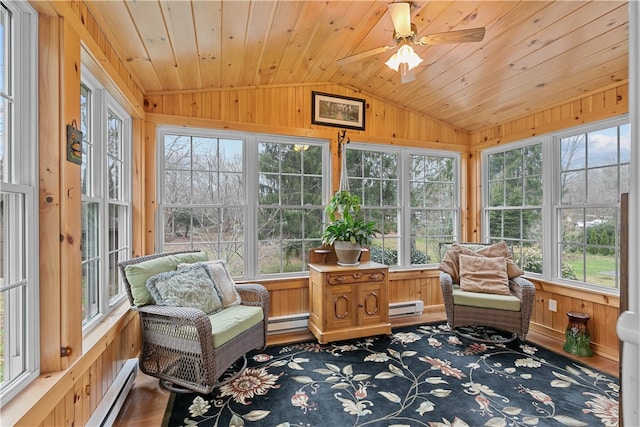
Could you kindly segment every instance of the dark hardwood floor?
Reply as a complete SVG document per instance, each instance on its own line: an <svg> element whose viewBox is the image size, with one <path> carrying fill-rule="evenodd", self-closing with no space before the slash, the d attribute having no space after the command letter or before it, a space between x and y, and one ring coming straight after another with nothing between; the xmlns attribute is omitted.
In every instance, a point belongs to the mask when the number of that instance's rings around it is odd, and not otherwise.
<svg viewBox="0 0 640 427"><path fill-rule="evenodd" d="M121 410L113 427L144 427L161 426L170 393L160 387L157 379L148 376L140 372L137 377L125 403ZM561 353L584 364L617 377L619 376L619 363L601 356L582 357L574 356L563 351L562 347L564 343L548 337L534 331L530 331L527 337L528 341L556 352ZM270 337L268 345L274 345L286 342L300 341L306 339L310 339L310 334L303 333L298 335L285 337L280 336ZM400 326L394 323L394 327Z"/></svg>

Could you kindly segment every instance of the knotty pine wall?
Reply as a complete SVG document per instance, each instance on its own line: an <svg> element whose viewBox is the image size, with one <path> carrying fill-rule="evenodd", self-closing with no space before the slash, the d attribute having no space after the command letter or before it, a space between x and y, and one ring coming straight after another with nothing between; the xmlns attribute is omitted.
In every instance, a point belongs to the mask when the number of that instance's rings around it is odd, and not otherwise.
<svg viewBox="0 0 640 427"><path fill-rule="evenodd" d="M40 364L41 375L10 402L2 402L2 425L35 426L76 426L85 425L127 359L137 356L140 350L140 329L137 314L128 310L128 302L124 302L89 333L83 334L81 320L81 219L80 166L66 161L66 124L80 123L80 74L82 66L87 66L96 74L133 117L134 173L133 217L134 221L133 255L144 254L139 204L142 197L140 183L144 181L139 155L143 146L142 93L117 54L111 47L82 2L56 2L34 1L30 4L39 12L38 75L39 186ZM82 52L81 46L87 48L88 56ZM60 353L64 347L66 355Z"/></svg>
<svg viewBox="0 0 640 427"><path fill-rule="evenodd" d="M585 95L515 119L499 125L471 133L469 149L468 192L467 230L471 241L480 241L481 195L481 173L480 166L482 150L488 148L545 134L580 125L626 114L629 110L629 85L627 79L594 91ZM589 328L594 352L619 361L619 342L616 332L616 324L620 310L620 297L616 295L606 294L563 286L548 282L532 279L536 287L536 300L531 329L564 342L564 331L568 322L566 311L576 311L590 314ZM557 312L551 312L548 308L548 299L555 299L558 304Z"/></svg>
<svg viewBox="0 0 640 427"><path fill-rule="evenodd" d="M163 124L282 134L292 136L309 136L330 139L333 159L337 156L336 129L310 125L311 94L313 90L367 99L366 131L347 131L352 141L417 146L462 152L462 235L466 241L480 241L481 188L480 163L482 149L566 128L623 114L628 111L628 82L620 82L608 87L501 125L467 135L436 121L425 118L426 123L413 128L406 123L420 122L420 118L367 94L332 84L289 87L247 88L184 93L146 94L145 99L147 149L155 148L155 126ZM532 320L532 329L562 341L567 323L566 311L580 311L591 315L590 325L594 352L618 360L618 342L614 330L619 311L619 297L570 288L556 284L533 280L537 288L536 307ZM422 299L425 305L425 313L443 310L437 269L390 272L390 302ZM306 279L264 282L270 291L272 299L271 316L305 313L308 309ZM148 175L147 194L155 194L154 175ZM550 297L558 302L558 312L547 310ZM151 246L155 231L149 228L145 234L149 240L146 245ZM334 161L333 182L335 187L339 179ZM155 166L151 161L146 163L148 171Z"/></svg>
<svg viewBox="0 0 640 427"><path fill-rule="evenodd" d="M77 237L80 214L76 201L60 199L77 195L66 191L79 181L79 175L63 158L64 127L73 117L78 121L77 90L79 86L80 44L88 49L90 57L86 63L92 71L109 76L105 83L133 116L133 256L154 252L155 178L155 129L158 124L175 124L330 139L335 157L337 129L310 125L311 90L367 99L366 132L348 131L352 141L417 146L462 152L462 237L472 241L479 235L479 150L495 144L506 143L525 137L621 114L627 111L627 86L624 82L513 121L469 135L431 118L420 116L379 100L375 96L330 83L302 86L238 88L233 90L186 93L143 94L121 57L112 47L82 1L32 1L32 5L40 14L40 182L40 260L41 298L42 374L36 382L2 408L3 424L28 426L63 425L84 425L127 358L134 357L140 349L138 317L123 305L88 336L82 337L71 311L79 312L79 276L74 266L78 262ZM585 311L593 316L590 325L595 352L618 359L615 325L618 315L619 298L570 289L551 283L535 282L538 290L532 327L562 340L566 323L563 313L568 310ZM390 272L390 302L422 299L425 303L424 315L443 313L437 269ZM263 282L270 290L273 316L308 311L307 278ZM558 300L558 312L550 314L545 308L548 297ZM72 348L71 356L62 358L58 349L65 346ZM337 172L333 168L333 184L337 186Z"/></svg>

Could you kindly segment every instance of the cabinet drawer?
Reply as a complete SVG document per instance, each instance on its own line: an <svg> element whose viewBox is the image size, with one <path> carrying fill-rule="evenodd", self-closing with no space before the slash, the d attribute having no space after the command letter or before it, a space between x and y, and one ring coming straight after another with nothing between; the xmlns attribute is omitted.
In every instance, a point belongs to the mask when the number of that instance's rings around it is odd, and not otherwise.
<svg viewBox="0 0 640 427"><path fill-rule="evenodd" d="M370 270L366 271L356 271L341 273L333 273L327 275L327 283L331 285L349 284L360 283L381 282L385 280L385 276L386 274L384 270Z"/></svg>

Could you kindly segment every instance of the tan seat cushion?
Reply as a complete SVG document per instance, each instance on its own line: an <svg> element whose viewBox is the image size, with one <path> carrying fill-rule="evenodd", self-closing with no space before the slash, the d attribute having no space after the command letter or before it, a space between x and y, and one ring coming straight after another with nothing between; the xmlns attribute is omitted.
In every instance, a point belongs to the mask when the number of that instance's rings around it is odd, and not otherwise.
<svg viewBox="0 0 640 427"><path fill-rule="evenodd" d="M460 278L460 286L462 290L469 292L478 292L505 295L511 295L508 281L507 272L507 265L506 258L502 257L493 257L495 258L472 256L461 254L459 256Z"/></svg>
<svg viewBox="0 0 640 427"><path fill-rule="evenodd" d="M263 311L261 307L244 305L233 305L209 316L212 326L213 344L215 348L219 347L241 333L260 323L264 317Z"/></svg>
<svg viewBox="0 0 640 427"><path fill-rule="evenodd" d="M453 300L455 305L469 306L473 307L493 309L513 311L521 311L521 303L519 299L511 294L512 295L503 295L472 292L468 292L461 289L458 285L454 285L453 290Z"/></svg>

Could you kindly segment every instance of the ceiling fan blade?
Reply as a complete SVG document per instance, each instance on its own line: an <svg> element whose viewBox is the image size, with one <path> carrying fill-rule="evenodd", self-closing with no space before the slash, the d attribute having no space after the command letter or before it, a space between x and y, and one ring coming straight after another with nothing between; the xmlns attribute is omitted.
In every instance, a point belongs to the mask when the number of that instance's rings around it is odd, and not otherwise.
<svg viewBox="0 0 640 427"><path fill-rule="evenodd" d="M411 24L410 3L406 2L399 2L397 3L392 3L388 4L388 9L390 13L391 17L397 36L401 37L405 37L411 35Z"/></svg>
<svg viewBox="0 0 640 427"><path fill-rule="evenodd" d="M470 29L431 34L420 37L417 42L420 44L425 46L442 44L455 43L478 42L483 40L485 33L485 27L479 27Z"/></svg>
<svg viewBox="0 0 640 427"><path fill-rule="evenodd" d="M350 56L336 60L339 65L343 65L371 56L381 53L383 53L395 47L396 46L384 46L380 47L361 52Z"/></svg>

